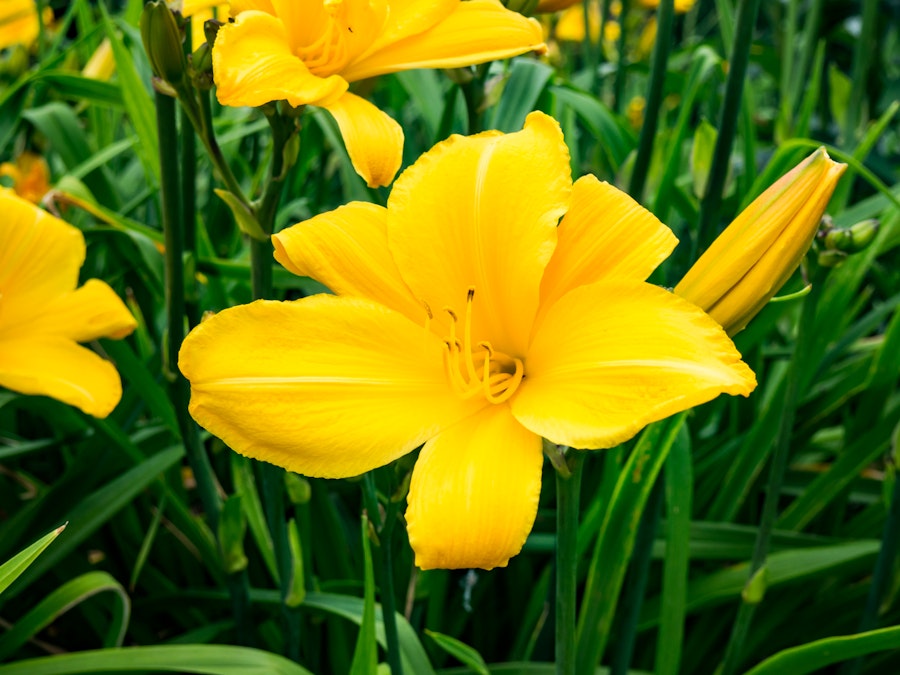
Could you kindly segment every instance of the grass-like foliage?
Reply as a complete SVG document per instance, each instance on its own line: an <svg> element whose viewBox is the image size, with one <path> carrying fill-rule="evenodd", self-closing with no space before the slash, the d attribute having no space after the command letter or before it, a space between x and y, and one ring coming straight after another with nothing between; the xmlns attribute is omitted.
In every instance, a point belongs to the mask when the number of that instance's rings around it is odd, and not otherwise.
<svg viewBox="0 0 900 675"><path fill-rule="evenodd" d="M88 247L80 278L108 282L139 323L125 340L95 339L86 346L116 365L124 387L120 403L107 418L94 417L52 398L0 388L0 675L123 672L331 674L568 674L747 675L900 673L900 483L896 475L900 430L900 24L897 3L874 0L699 0L695 2L594 0L542 16L548 51L448 70L408 70L353 82L351 91L386 112L403 130L402 170L450 134L521 130L527 114L539 110L557 119L569 150L573 177L591 174L627 192L673 230L681 244L649 281L671 289L729 222L772 183L820 146L846 165L811 249L784 287L733 341L759 382L749 398L726 396L652 424L618 447L580 452L546 443L542 492L533 531L506 567L490 570L417 569L403 516L417 452L354 479L310 478L239 455L188 415L189 385L176 366L182 340L206 315L262 298L290 301L329 290L276 264L269 235L355 200L386 205L391 188L370 187L351 162L347 132L323 106L290 107L283 100L252 108L219 105L203 32L181 24L175 49L147 56L141 32L142 0L0 1L0 181L79 229ZM4 15L6 3L41 16L33 37ZM0 294L0 376L13 367L3 349L17 327L4 324L4 297ZM535 1L505 2L516 11L534 11ZM341 424L358 425L350 409Z"/></svg>

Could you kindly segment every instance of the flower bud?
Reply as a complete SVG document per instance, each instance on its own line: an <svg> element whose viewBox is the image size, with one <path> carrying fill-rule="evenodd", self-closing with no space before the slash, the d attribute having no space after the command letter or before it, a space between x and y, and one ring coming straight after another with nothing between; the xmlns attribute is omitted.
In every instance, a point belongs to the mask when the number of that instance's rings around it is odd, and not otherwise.
<svg viewBox="0 0 900 675"><path fill-rule="evenodd" d="M830 251L837 251L848 254L860 252L869 246L876 236L879 229L879 221L874 219L868 219L859 222L847 228L833 228L826 233L824 239L824 247Z"/></svg>
<svg viewBox="0 0 900 675"><path fill-rule="evenodd" d="M161 0L155 0L145 5L140 22L140 29L145 50L148 55L153 74L163 81L177 87L182 82L186 69L186 61L182 44L182 35L174 15L165 2Z"/></svg>
<svg viewBox="0 0 900 675"><path fill-rule="evenodd" d="M704 309L732 335L742 330L773 296L794 272L812 242L827 204L846 165L834 162L823 148L819 148L754 200L712 244L674 289L675 293Z"/></svg>

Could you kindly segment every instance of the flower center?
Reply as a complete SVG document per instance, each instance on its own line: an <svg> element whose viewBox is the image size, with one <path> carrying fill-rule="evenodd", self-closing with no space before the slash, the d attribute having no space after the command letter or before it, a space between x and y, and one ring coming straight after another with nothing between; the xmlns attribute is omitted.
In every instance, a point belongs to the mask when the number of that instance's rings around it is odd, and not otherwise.
<svg viewBox="0 0 900 675"><path fill-rule="evenodd" d="M346 64L348 60L347 35L352 34L353 28L346 24L342 7L342 0L326 0L325 9L327 16L325 20L325 28L317 39L308 45L297 48L296 53L310 72L319 77L326 77L340 71Z"/></svg>
<svg viewBox="0 0 900 675"><path fill-rule="evenodd" d="M457 327L459 320L456 313L450 308L443 309L451 318L449 337L444 338L444 362L447 376L454 390L464 400L482 393L489 402L498 404L508 400L515 392L524 377L524 364L522 360L494 350L489 342L480 341L474 349L471 334L472 311L475 289L470 286L467 295L462 343L457 335Z"/></svg>

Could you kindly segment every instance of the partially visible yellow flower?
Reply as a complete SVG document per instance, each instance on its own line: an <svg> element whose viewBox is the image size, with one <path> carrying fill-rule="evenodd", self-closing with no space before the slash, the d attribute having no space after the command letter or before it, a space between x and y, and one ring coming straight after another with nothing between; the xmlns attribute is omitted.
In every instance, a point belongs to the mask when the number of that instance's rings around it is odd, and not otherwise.
<svg viewBox="0 0 900 675"><path fill-rule="evenodd" d="M115 367L92 351L77 344L103 337L118 339L130 334L137 323L121 300L105 282L92 278L76 289L86 250L83 235L78 229L58 219L8 191L0 191L0 299L0 385L21 393L51 396L96 417L106 417L121 399L121 383Z"/></svg>
<svg viewBox="0 0 900 675"><path fill-rule="evenodd" d="M220 312L194 329L184 342L178 364L193 388L189 410L196 420L238 452L314 477L351 477L388 463L424 444L412 474L406 517L410 539L419 568L494 568L519 552L532 526L537 508L542 474L542 438L577 448L608 448L629 439L645 425L726 393L748 395L756 385L754 376L718 324L692 304L644 280L678 242L670 230L623 192L588 175L572 184L569 155L558 122L542 113L531 113L521 132L454 136L420 157L395 183L386 207L356 201L274 235L275 257L293 273L315 277L337 293L288 302L259 301Z"/></svg>
<svg viewBox="0 0 900 675"><path fill-rule="evenodd" d="M580 5L565 10L561 15L555 29L555 37L561 41L582 42L585 38L584 8ZM598 3L590 3L588 16L591 41L596 44L599 40L599 35L601 19L600 7ZM615 42L621 34L621 27L617 21L610 19L604 24L604 39L608 42ZM618 12L610 12L615 16Z"/></svg>
<svg viewBox="0 0 900 675"><path fill-rule="evenodd" d="M629 123L635 130L639 130L643 123L646 104L646 100L641 96L635 96L629 101L626 111L626 118L628 119Z"/></svg>
<svg viewBox="0 0 900 675"><path fill-rule="evenodd" d="M454 68L544 49L540 23L508 10L495 0L386 0L376 3L365 0L245 0L232 3L232 11L250 8L237 14L235 21L220 28L213 49L213 71L219 101L226 106L256 106L283 99L293 106L314 105L327 109L337 121L355 170L373 187L391 182L402 161L403 131L397 122L366 100L348 91L349 83L382 74L418 68Z"/></svg>
<svg viewBox="0 0 900 675"><path fill-rule="evenodd" d="M646 21L639 35L635 49L636 55L638 59L643 59L647 57L651 54L656 41L658 30L658 26L655 15L651 15Z"/></svg>
<svg viewBox="0 0 900 675"><path fill-rule="evenodd" d="M675 0L674 5L674 9L676 13L686 13L692 8L695 3L695 0ZM648 9L657 9L659 5L659 0L637 0L638 4Z"/></svg>
<svg viewBox="0 0 900 675"><path fill-rule="evenodd" d="M18 44L28 47L32 45L38 37L40 29L37 5L35 0L1 0L0 5L0 50ZM44 25L49 24L53 18L52 10L47 6L42 13Z"/></svg>
<svg viewBox="0 0 900 675"><path fill-rule="evenodd" d="M109 38L104 38L92 55L82 71L82 76L89 78L101 80L109 80L115 71L116 67L111 45Z"/></svg>
<svg viewBox="0 0 900 675"><path fill-rule="evenodd" d="M185 17L191 17L192 48L196 49L207 41L204 30L204 25L206 21L214 19L224 22L228 21L230 8L229 3L218 0L183 0L181 13Z"/></svg>
<svg viewBox="0 0 900 675"><path fill-rule="evenodd" d="M828 202L846 165L832 161L824 148L820 148L773 184L748 206L711 245L675 288L675 293L704 309L732 335L743 329L785 283L797 267L812 242Z"/></svg>
<svg viewBox="0 0 900 675"><path fill-rule="evenodd" d="M39 203L43 197L50 189L49 180L49 168L45 160L39 155L26 151L17 156L14 163L6 162L0 165L0 177L9 177L12 182L12 189L21 197L33 203Z"/></svg>

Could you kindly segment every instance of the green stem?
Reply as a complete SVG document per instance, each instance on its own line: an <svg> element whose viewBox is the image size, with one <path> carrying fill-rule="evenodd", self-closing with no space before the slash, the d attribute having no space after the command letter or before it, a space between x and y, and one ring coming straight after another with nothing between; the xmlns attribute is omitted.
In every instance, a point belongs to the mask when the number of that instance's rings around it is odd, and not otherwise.
<svg viewBox="0 0 900 675"><path fill-rule="evenodd" d="M613 108L616 112L622 114L624 107L624 95L627 72L626 57L626 36L627 32L624 28L630 4L629 2L623 2L619 19L620 26L621 28L616 48L617 54L617 61L614 82L614 89Z"/></svg>
<svg viewBox="0 0 900 675"><path fill-rule="evenodd" d="M556 643L555 654L557 675L576 675L576 645L577 567L578 563L577 538L579 516L581 471L584 459L584 452L570 450L567 462L570 470L570 476L566 477L560 472L556 472L557 494L557 539L556 562L556 628L555 635Z"/></svg>
<svg viewBox="0 0 900 675"><path fill-rule="evenodd" d="M674 0L660 0L658 12L658 30L652 56L649 89L646 103L644 120L640 134L638 147L629 187L629 193L636 201L641 202L656 136L667 70L667 66L674 22Z"/></svg>
<svg viewBox="0 0 900 675"><path fill-rule="evenodd" d="M664 489L664 478L658 476L642 515L630 564L629 579L621 601L621 623L615 650L611 662L610 675L627 675L634 648L641 609L645 594L656 533L660 520Z"/></svg>
<svg viewBox="0 0 900 675"><path fill-rule="evenodd" d="M484 96L485 76L490 63L487 63L476 66L472 79L461 86L467 111L468 125L468 134L472 135L482 131L482 121L483 114L481 108L484 101Z"/></svg>
<svg viewBox="0 0 900 675"><path fill-rule="evenodd" d="M712 239L716 228L723 195L723 191L740 111L741 100L755 24L761 0L740 0L735 31L735 39L730 59L726 88L717 137L706 190L702 200L697 235L694 245L694 251L703 250Z"/></svg>
<svg viewBox="0 0 900 675"><path fill-rule="evenodd" d="M381 553L381 591L380 596L387 648L387 656L392 675L403 675L398 632L396 621L396 609L393 570L392 550L394 525L397 519L396 505L389 501L387 509L385 524L380 537L381 541L380 549Z"/></svg>
<svg viewBox="0 0 900 675"><path fill-rule="evenodd" d="M179 160L177 146L176 108L174 98L155 92L161 173L162 222L164 231L166 283L165 293L167 328L165 351L167 376L172 380L173 399L180 431L188 462L196 481L201 502L212 532L217 532L221 504L214 472L201 442L198 429L189 414L190 385L177 368L178 353L184 338L185 324L184 278L183 259L185 239L179 201ZM244 645L247 641L246 610L249 600L249 586L246 573L228 577L228 587L231 596L238 642Z"/></svg>
<svg viewBox="0 0 900 675"><path fill-rule="evenodd" d="M188 271L192 276L186 283L186 312L189 328L198 325L200 320L200 313L197 290L193 274L196 264L196 175L197 170L196 157L196 135L182 106L181 111L181 154L182 158L181 193L182 201L181 205L182 221L184 228L184 249L186 259L191 261L192 266Z"/></svg>
<svg viewBox="0 0 900 675"><path fill-rule="evenodd" d="M780 424L771 462L763 509L748 573L748 584L765 565L778 512L778 506L791 445L791 439L805 361L804 356L807 352L807 344L812 336L818 301L823 291L824 277L822 272L813 282L813 289L805 299L801 315L787 383ZM743 648L759 599L743 597L726 649L722 668L719 675L731 675L736 672L743 659Z"/></svg>
<svg viewBox="0 0 900 675"><path fill-rule="evenodd" d="M585 27L583 43L582 42L585 64L590 74L591 91L596 90L599 77L598 73L602 44L604 24L611 0L603 0L603 8L601 12L598 41L594 43L590 28L590 11L593 3L601 0L585 0L582 4L584 27Z"/></svg>

